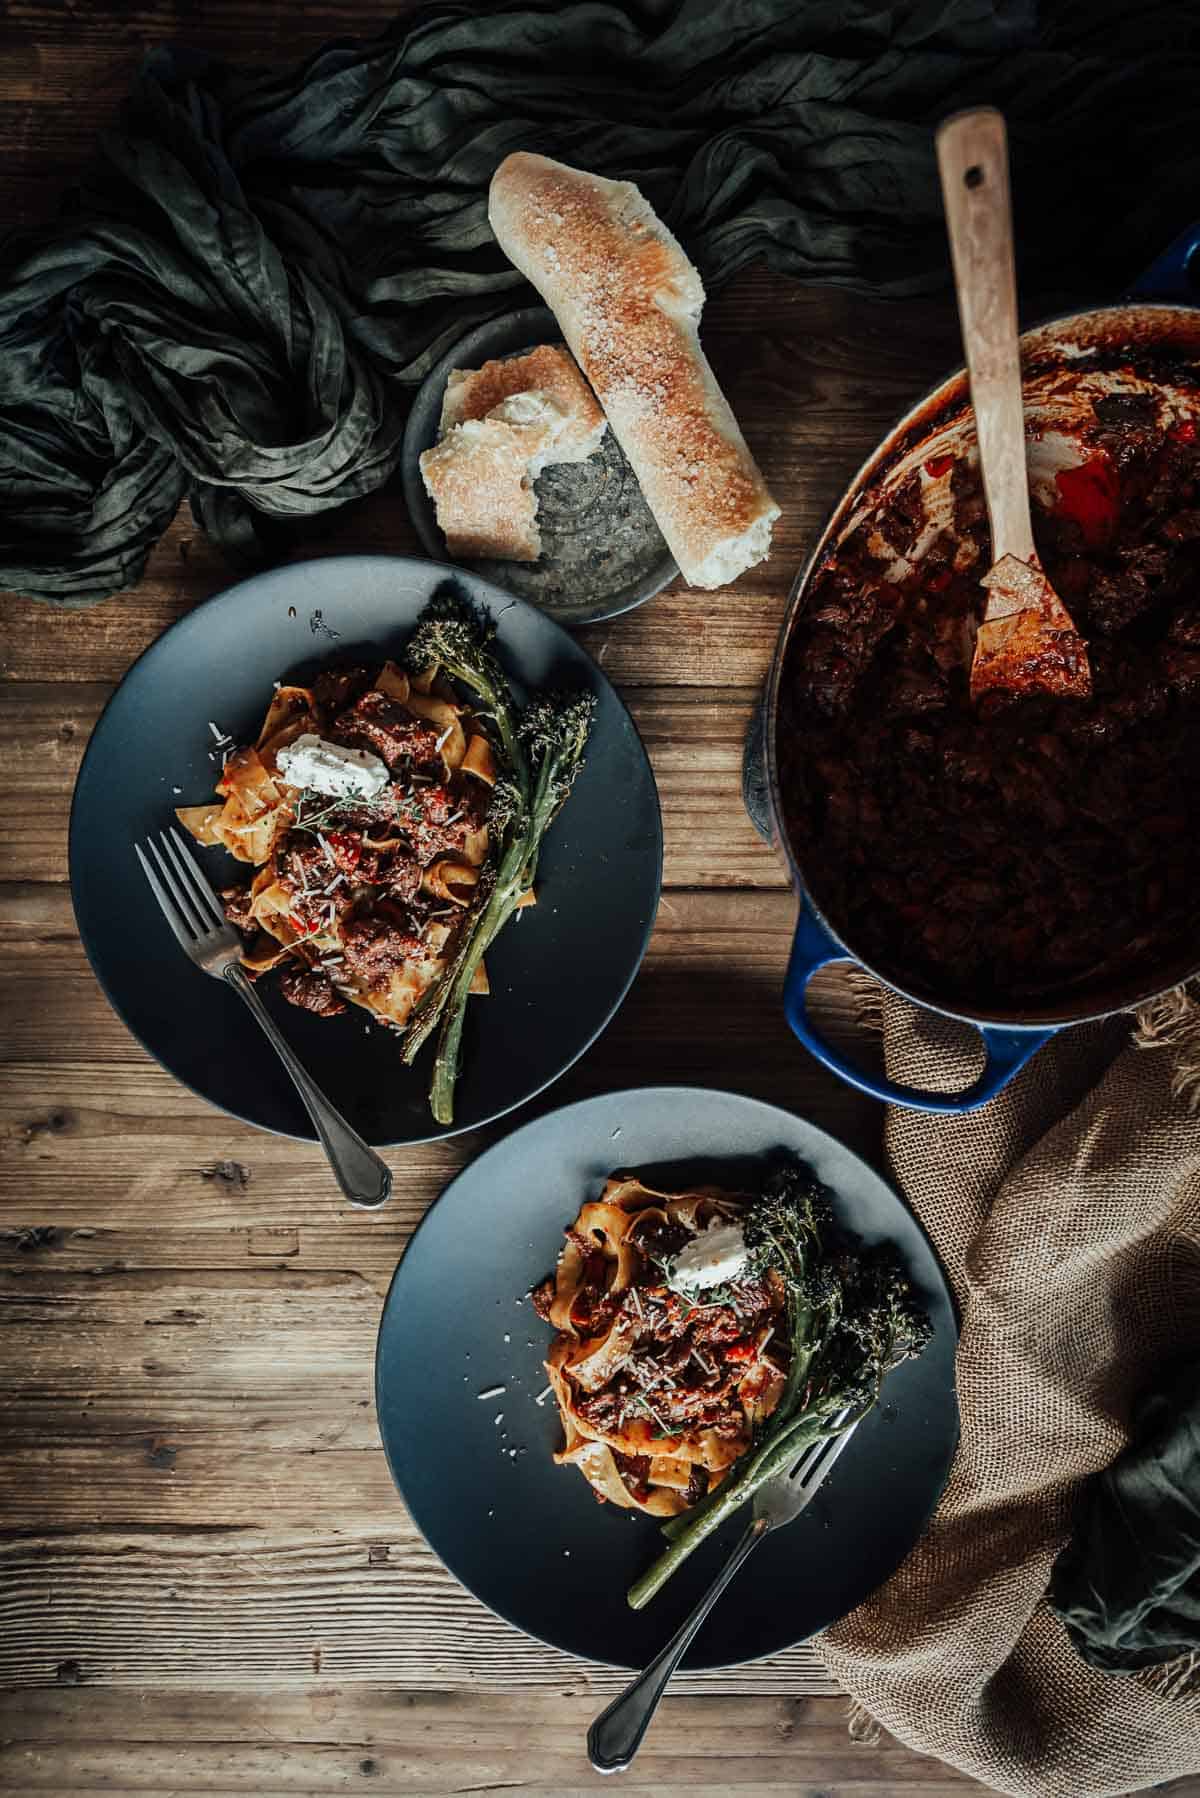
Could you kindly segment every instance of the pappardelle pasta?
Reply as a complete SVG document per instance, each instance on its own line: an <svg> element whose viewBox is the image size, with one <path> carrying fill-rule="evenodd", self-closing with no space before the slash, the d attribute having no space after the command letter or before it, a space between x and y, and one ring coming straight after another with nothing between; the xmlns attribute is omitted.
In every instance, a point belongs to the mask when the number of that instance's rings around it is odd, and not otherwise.
<svg viewBox="0 0 1200 1798"><path fill-rule="evenodd" d="M783 1389L789 1359L786 1328L778 1328L787 1296L779 1276L738 1270L735 1277L688 1292L668 1282L689 1244L735 1239L752 1200L710 1187L676 1194L659 1193L634 1178L612 1178L598 1200L584 1204L567 1233L556 1271L532 1292L534 1307L557 1332L546 1364L566 1437L555 1462L578 1467L601 1500L661 1517L672 1517L709 1495L750 1446L759 1424L773 1413Z"/></svg>
<svg viewBox="0 0 1200 1798"><path fill-rule="evenodd" d="M278 686L255 745L237 749L226 759L216 792L221 803L180 808L177 815L199 843L223 845L237 860L257 866L251 885L230 887L222 895L229 918L247 937L244 965L256 974L281 965L283 993L292 1003L329 1017L357 1003L391 1026L404 1027L421 995L436 980L488 853L487 808L495 770L490 746L466 708L427 676L412 678L390 661L374 671L359 666L322 673L309 687ZM308 737L383 761L388 778L379 791L334 796L295 784L288 749ZM486 975L480 972L474 990L487 992Z"/></svg>

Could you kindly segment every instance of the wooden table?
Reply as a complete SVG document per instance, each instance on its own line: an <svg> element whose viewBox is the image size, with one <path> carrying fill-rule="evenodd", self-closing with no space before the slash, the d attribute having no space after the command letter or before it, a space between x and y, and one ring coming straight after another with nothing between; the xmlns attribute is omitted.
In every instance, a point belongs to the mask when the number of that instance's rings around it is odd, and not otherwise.
<svg viewBox="0 0 1200 1798"><path fill-rule="evenodd" d="M0 1289L3 1305L2 1585L0 1787L63 1791L572 1792L597 1788L581 1748L587 1722L618 1677L539 1647L490 1615L443 1570L410 1523L385 1468L371 1402L374 1335L382 1296L410 1230L449 1176L505 1127L391 1155L396 1197L377 1217L341 1205L318 1150L264 1136L211 1111L149 1060L106 1005L76 938L67 884L67 814L78 762L100 710L130 663L171 621L230 582L230 573L184 513L161 541L138 588L83 613L0 600L1 902ZM614 1025L547 1103L659 1077L728 1086L794 1107L868 1152L877 1148L878 1110L810 1062L783 1024L778 996L795 906L781 861L757 840L739 801L742 734L764 678L794 571L825 512L888 423L956 354L953 302L877 304L749 272L709 304L705 343L784 511L770 562L721 594L671 589L634 614L583 633L588 646L626 696L655 764L666 824L665 894L645 967ZM142 49L171 36L249 60L298 55L334 35L377 29L394 6L146 0L136 8L14 0L0 29L0 219L44 217L127 87ZM680 1679L623 1791L943 1795L979 1787L894 1745L859 1746L846 1734L846 1706L810 1648L732 1674ZM395 486L348 515L322 518L298 554L417 548ZM822 986L833 1029L853 1031L852 999L835 978Z"/></svg>

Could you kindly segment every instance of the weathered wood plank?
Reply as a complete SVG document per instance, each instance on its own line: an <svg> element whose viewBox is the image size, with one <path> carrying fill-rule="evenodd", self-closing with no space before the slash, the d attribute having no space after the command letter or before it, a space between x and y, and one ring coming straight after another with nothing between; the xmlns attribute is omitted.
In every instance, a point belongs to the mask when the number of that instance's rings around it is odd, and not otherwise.
<svg viewBox="0 0 1200 1798"><path fill-rule="evenodd" d="M102 1229L157 1226L215 1230L303 1231L310 1222L356 1217L338 1199L319 1148L267 1135L214 1112L138 1052L127 1061L12 1063L0 1084L0 1223L17 1232L33 1227ZM779 1010L775 988L748 994L718 972L711 977L709 1005L697 1000L691 972L644 976L613 1027L577 1068L520 1114L522 1120L597 1092L664 1081L735 1089L801 1113L868 1153L877 1133L878 1107L817 1066L792 1038ZM392 1151L395 1196L385 1212L360 1219L362 1232L411 1228L439 1188L465 1160L514 1126L512 1118L459 1138ZM101 1235L97 1256L120 1247ZM847 1031L851 1013L843 1006L840 1015Z"/></svg>
<svg viewBox="0 0 1200 1798"><path fill-rule="evenodd" d="M624 1684L620 1673L543 1647L494 1616L447 1573L422 1541L394 1491L387 1506L361 1517L347 1508L340 1532L284 1531L273 1523L181 1529L164 1520L152 1526L88 1527L15 1541L0 1551L5 1627L0 1634L0 1682L28 1689L74 1679L90 1689L151 1686L179 1691L203 1685L236 1695L266 1688L285 1696L330 1681L377 1686L391 1682L422 1691L469 1691L482 1697L511 1690L597 1692ZM792 1693L836 1690L812 1646L803 1645L748 1669L684 1676L683 1690ZM308 1489L315 1493L319 1458ZM0 1739L12 1733L0 1719Z"/></svg>
<svg viewBox="0 0 1200 1798"><path fill-rule="evenodd" d="M788 892L755 894L713 893L714 900L738 902L709 910L696 905L705 892L668 893L639 979L609 1031L618 1031L623 1045L640 1040L636 1058L651 1065L661 1053L674 1053L720 1018L724 1042L734 1040L755 1066L795 1046L781 1023L780 995L795 916L795 901ZM145 1064L145 1054L102 995L78 942L65 939L47 945L44 960L37 940L20 947L10 942L0 992L0 1063L38 1061ZM853 1019L854 999L844 981L827 981L830 1008ZM751 901L772 901L762 923L755 922ZM386 1066L390 1045L381 1037L380 1054ZM237 1012L231 1009L231 1029L241 1028ZM591 1054L605 1056L607 1038ZM723 908L728 922L715 921ZM705 920L687 927L687 918Z"/></svg>
<svg viewBox="0 0 1200 1798"><path fill-rule="evenodd" d="M374 1745L403 1738L416 1726L437 1740L447 1736L464 1707L461 1697L439 1698L392 1689L377 1691L346 1688L325 1677L306 1690L281 1690L267 1698L257 1694L202 1690L150 1694L143 1699L89 1684L85 1676L76 1684L25 1692L9 1738L27 1745L87 1746L98 1737L152 1744L173 1742L183 1729L195 1744L254 1744L270 1737L298 1745ZM680 1739L685 1726L695 1743L714 1741L736 1724L745 1727L744 1744L755 1743L769 1760L787 1756L799 1735L811 1749L839 1749L846 1734L847 1701L843 1698L726 1697L715 1694L703 1697L668 1696L654 1723L659 1752ZM480 1741L501 1741L533 1715L543 1715L546 1740L576 1746L580 1727L590 1721L589 1694L576 1686L559 1709L551 1697L479 1693L474 1718ZM887 1738L891 1753L904 1752Z"/></svg>
<svg viewBox="0 0 1200 1798"><path fill-rule="evenodd" d="M268 1519L272 1539L337 1537L338 1519L353 1520L354 1530L386 1534L399 1503L381 1450L336 1447L262 1451L251 1441L248 1424L241 1444L176 1446L153 1437L33 1450L9 1449L0 1463L0 1501L9 1531L35 1531L51 1513L62 1531L99 1528L120 1534L147 1529L214 1531L253 1529L257 1519ZM359 1394L371 1391L368 1367ZM423 1615L420 1628L432 1627L435 1618Z"/></svg>
<svg viewBox="0 0 1200 1798"><path fill-rule="evenodd" d="M170 1441L170 1455L149 1451L148 1466L171 1472L173 1488L188 1484L177 1452L209 1451L227 1442L242 1453L250 1442L266 1451L379 1451L379 1442L370 1403L371 1374L380 1303L375 1287L355 1270L312 1271L246 1264L237 1270L110 1271L101 1276L18 1264L0 1275L0 1325L6 1350L0 1370L0 1401L5 1413L5 1455L54 1450L125 1448ZM546 1332L515 1309L513 1322L535 1340Z"/></svg>
<svg viewBox="0 0 1200 1798"><path fill-rule="evenodd" d="M49 1789L57 1778L73 1790L274 1791L342 1791L367 1779L371 1790L415 1793L511 1791L552 1796L598 1790L603 1782L587 1765L582 1743L597 1700L575 1684L573 1690L545 1695L444 1697L391 1689L375 1694L317 1685L311 1692L258 1697L206 1692L132 1696L79 1687L31 1696L13 1723L1 1778L23 1777L35 1791ZM634 1767L622 1777L622 1789L659 1798L751 1792L776 1798L821 1792L828 1798L881 1798L902 1790L918 1790L930 1798L980 1789L964 1777L911 1753L889 1738L872 1747L850 1741L842 1699L672 1695L666 1699Z"/></svg>
<svg viewBox="0 0 1200 1798"><path fill-rule="evenodd" d="M392 1688L376 1691L313 1681L310 1690L243 1694L197 1690L136 1695L78 1685L24 1693L5 1730L9 1745L0 1767L0 1787L27 1779L33 1789L52 1789L56 1778L78 1792L147 1790L146 1769L158 1771L162 1791L293 1791L303 1770L308 1791L343 1791L367 1779L373 1792L513 1791L537 1798L598 1791L602 1782L586 1765L582 1745L600 1687L585 1690L576 1677L562 1691L439 1695ZM722 1673L720 1695L668 1695L634 1767L622 1777L622 1790L664 1798L754 1793L757 1798L888 1798L903 1790L937 1798L983 1789L962 1774L910 1751L888 1736L870 1747L848 1737L846 1700L832 1697L747 1697L730 1690ZM120 1750L140 1769L133 1778L111 1758L89 1758L97 1740ZM1192 1777L1157 1788L1173 1798L1197 1798L1200 1782ZM275 1752L279 1772L259 1762L255 1775L243 1754Z"/></svg>
<svg viewBox="0 0 1200 1798"><path fill-rule="evenodd" d="M778 973L780 953L788 948L795 921L797 901L786 890L673 889L662 902L647 952L647 967L661 961L685 962L714 960L747 969L765 967L772 978ZM69 891L64 883L25 881L0 883L0 970L19 968L35 955L44 973L83 972L89 967L77 933Z"/></svg>
<svg viewBox="0 0 1200 1798"><path fill-rule="evenodd" d="M531 1746L515 1726L504 1744L467 1747L460 1736L449 1758L425 1739L387 1746L365 1757L359 1749L295 1748L275 1741L241 1749L189 1747L182 1756L173 1748L144 1748L131 1757L122 1745L59 1751L48 1770L40 1754L27 1754L22 1772L29 1791L66 1788L72 1792L100 1789L162 1793L188 1791L340 1793L367 1774L372 1791L389 1790L423 1798L431 1794L515 1792L565 1798L600 1788L578 1747L547 1751ZM898 1778L895 1761L861 1749L854 1757L851 1776L828 1785L828 1776L841 1770L833 1756L796 1749L785 1759L764 1764L757 1746L736 1753L727 1740L716 1753L681 1741L670 1756L647 1748L632 1775L623 1775L622 1790L675 1798L697 1793L716 1798L752 1793L794 1797L797 1791L830 1798L892 1798L897 1791L919 1789L928 1798L946 1798L969 1790L970 1781L929 1775L920 1764Z"/></svg>
<svg viewBox="0 0 1200 1798"><path fill-rule="evenodd" d="M0 1266L100 1272L153 1268L357 1269L382 1291L408 1233L442 1183L506 1124L444 1144L413 1148L393 1157L396 1195L385 1213L369 1219L338 1206L319 1152L246 1129L211 1112L149 1061L112 1012L93 980L74 930L68 894L63 886L0 887L0 1040L6 1055L27 1065L9 1067L0 1101ZM875 1107L820 1074L793 1044L779 1015L777 994L794 920L794 902L787 893L674 892L665 900L638 986L588 1063L599 1057L590 1085L629 1083L640 1054L647 1078L679 1077L686 1052L697 1079L728 1085L731 1069L723 1051L701 1066L694 1044L709 1041L712 1009L722 1018L721 1043L738 1042L738 1084L780 1098L872 1152L877 1128ZM814 982L813 999L824 1028L843 1044L858 1038L857 999L836 969ZM585 1068L569 1088L555 1088L539 1103L546 1108L584 1091ZM120 1150L124 1140L136 1143L136 1161Z"/></svg>
<svg viewBox="0 0 1200 1798"><path fill-rule="evenodd" d="M187 528L178 518L157 548L143 582L131 592L86 611L65 612L13 596L0 596L0 681L117 682L140 653L175 619L233 582L213 550L186 536ZM737 589L708 595L673 586L633 613L583 629L580 639L622 690L641 684L698 686L759 684L765 675L776 640L793 571L792 564L766 588L766 571L752 570ZM312 556L337 553L418 553L416 541L394 521L395 500L383 496L364 503L354 537L332 519L321 539L306 550ZM204 565L206 579L183 581L161 564L185 541L192 542L191 563Z"/></svg>
<svg viewBox="0 0 1200 1798"><path fill-rule="evenodd" d="M259 1133L209 1110L154 1064L127 1033L94 982L74 932L65 888L31 884L0 890L0 955L7 975L0 985L0 1043L9 1062L0 1097L0 1258L13 1265L106 1268L115 1265L212 1266L355 1267L385 1280L402 1241L440 1187L472 1154L512 1126L508 1121L452 1141L413 1147L392 1156L396 1194L386 1212L369 1218L339 1205L319 1150ZM605 1088L665 1079L728 1086L791 1106L869 1151L876 1141L877 1108L815 1066L789 1035L778 1001L794 914L789 893L672 892L664 902L643 971L612 1026L584 1062L523 1116ZM857 1003L846 981L833 969L813 987L824 1028L844 1043L857 1033Z"/></svg>
<svg viewBox="0 0 1200 1798"><path fill-rule="evenodd" d="M29 1230L97 1230L95 1238L74 1238L82 1256L101 1268L125 1256L112 1231L131 1228L142 1236L150 1226L218 1232L218 1265L230 1264L222 1233L234 1230L259 1232L253 1242L290 1267L298 1235L300 1255L306 1254L309 1225L360 1218L353 1229L385 1235L411 1229L436 1193L466 1159L515 1126L513 1118L464 1137L388 1152L395 1193L385 1212L368 1217L353 1213L340 1201L319 1148L278 1139L216 1114L147 1062L124 1067L29 1065L6 1068L0 1100L0 1226L12 1233L4 1258L15 1258ZM661 1044L632 1058L613 1037L611 1055L595 1050L584 1065L519 1114L522 1121L590 1094L663 1080L736 1089L797 1111L858 1148L869 1150L877 1127L877 1108L821 1070L790 1040L781 1038L779 1065L769 1065L769 1043L762 1063L736 1066L737 1044L681 1043L668 1055ZM377 1278L381 1255L377 1242L366 1247L364 1266Z"/></svg>

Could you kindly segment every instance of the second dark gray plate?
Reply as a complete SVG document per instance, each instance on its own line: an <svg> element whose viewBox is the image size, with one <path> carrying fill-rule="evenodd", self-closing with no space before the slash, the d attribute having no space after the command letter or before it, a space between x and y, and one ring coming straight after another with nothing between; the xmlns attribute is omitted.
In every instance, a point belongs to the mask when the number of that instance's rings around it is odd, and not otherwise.
<svg viewBox="0 0 1200 1798"><path fill-rule="evenodd" d="M474 573L533 603L560 622L575 626L614 616L645 602L679 573L645 501L632 470L610 428L599 450L584 464L547 466L536 482L543 553L536 563L491 560L466 563ZM420 473L419 456L437 441L444 395L450 372L563 341L552 311L534 306L480 324L436 364L418 391L407 422L402 452L402 474L406 504L425 549L439 561L449 561L444 538Z"/></svg>
<svg viewBox="0 0 1200 1798"><path fill-rule="evenodd" d="M579 1472L552 1463L562 1432L554 1403L538 1403L551 1336L524 1295L555 1263L565 1227L615 1169L638 1171L660 1187L706 1180L737 1188L761 1175L763 1157L783 1148L802 1157L828 1188L839 1220L867 1242L892 1241L931 1318L934 1336L922 1355L888 1375L882 1398L800 1520L768 1537L701 1630L683 1664L692 1667L724 1666L779 1652L842 1617L888 1577L915 1543L943 1489L959 1432L953 1368L958 1330L946 1280L924 1233L898 1195L859 1157L815 1126L781 1109L729 1092L665 1086L594 1097L528 1123L482 1155L454 1180L421 1222L394 1277L381 1320L375 1371L379 1425L394 1477L418 1526L452 1572L494 1611L531 1635L576 1655L625 1666L643 1666L657 1653L713 1577L746 1521L736 1517L701 1547L643 1612L630 1611L624 1594L662 1545L654 1520L599 1503Z"/></svg>

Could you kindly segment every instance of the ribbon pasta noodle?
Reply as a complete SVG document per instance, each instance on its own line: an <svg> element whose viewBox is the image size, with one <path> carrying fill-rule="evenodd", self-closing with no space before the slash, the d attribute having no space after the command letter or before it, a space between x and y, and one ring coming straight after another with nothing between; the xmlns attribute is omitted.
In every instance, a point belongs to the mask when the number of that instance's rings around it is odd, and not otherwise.
<svg viewBox="0 0 1200 1798"><path fill-rule="evenodd" d="M256 740L226 756L213 802L178 808L177 818L200 844L222 847L254 871L249 885L225 891L226 911L245 936L244 965L254 977L279 968L283 992L292 1001L322 1015L334 1015L352 1004L402 1031L423 995L442 975L489 860L487 812L496 770L491 743L480 721L446 684L428 674L411 676L390 660L374 671L361 667L330 669L306 686L278 683ZM337 798L288 784L279 753L308 735L379 758L387 767L388 783L378 795ZM487 974L480 964L470 991L487 993Z"/></svg>
<svg viewBox="0 0 1200 1798"><path fill-rule="evenodd" d="M565 1433L555 1463L577 1467L602 1500L659 1517L675 1516L713 1491L753 1441L755 1430L778 1404L787 1371L786 1331L780 1322L785 1297L777 1275L739 1277L732 1286L691 1297L670 1287L665 1271L680 1248L711 1225L738 1221L750 1205L745 1196L707 1187L671 1194L656 1191L632 1177L610 1177L599 1199L583 1205L568 1231L555 1271L532 1294L533 1305L556 1333L545 1365Z"/></svg>

